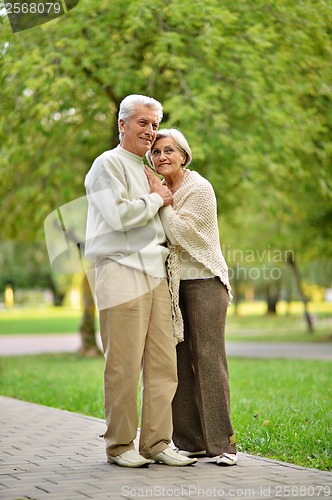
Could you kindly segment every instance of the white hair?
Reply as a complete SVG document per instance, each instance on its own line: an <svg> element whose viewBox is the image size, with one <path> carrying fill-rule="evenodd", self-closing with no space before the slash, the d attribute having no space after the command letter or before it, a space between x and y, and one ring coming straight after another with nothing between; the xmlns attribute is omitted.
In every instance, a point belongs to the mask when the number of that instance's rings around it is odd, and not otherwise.
<svg viewBox="0 0 332 500"><path fill-rule="evenodd" d="M179 130L175 129L160 129L157 134L154 144L161 138L170 137L175 141L177 147L185 156L185 162L183 165L184 167L190 164L192 159L192 152L187 140L183 134ZM146 153L146 157L150 165L153 166L152 157L152 151L155 145L153 145L151 149Z"/></svg>
<svg viewBox="0 0 332 500"><path fill-rule="evenodd" d="M141 105L149 107L157 113L159 123L161 122L163 115L163 109L161 103L153 98L143 95L133 94L126 97L121 101L118 116L118 123L120 142L122 139L123 135L120 129L120 120L127 122L129 118L135 114L136 106Z"/></svg>

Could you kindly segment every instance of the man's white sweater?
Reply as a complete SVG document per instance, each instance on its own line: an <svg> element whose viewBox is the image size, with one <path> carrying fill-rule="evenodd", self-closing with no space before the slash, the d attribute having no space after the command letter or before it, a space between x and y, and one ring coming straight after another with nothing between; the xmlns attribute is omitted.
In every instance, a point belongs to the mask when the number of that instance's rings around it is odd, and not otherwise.
<svg viewBox="0 0 332 500"><path fill-rule="evenodd" d="M109 258L119 263L146 273L147 275L160 278L165 276L165 262L169 252L165 246L165 234L159 216L158 211L163 204L163 199L156 193L150 193L150 188L144 170L143 159L119 146L114 149L103 153L94 162L85 179L85 185L89 204L87 220L85 252L87 258L97 263L104 258Z"/></svg>

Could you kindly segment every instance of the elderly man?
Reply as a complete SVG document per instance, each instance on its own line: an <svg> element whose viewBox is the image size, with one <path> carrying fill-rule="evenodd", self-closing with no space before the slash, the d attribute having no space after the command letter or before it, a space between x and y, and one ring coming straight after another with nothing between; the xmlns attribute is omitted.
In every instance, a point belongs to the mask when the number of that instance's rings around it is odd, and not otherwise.
<svg viewBox="0 0 332 500"><path fill-rule="evenodd" d="M157 212L161 207L171 204L173 200L171 192L159 183L150 188L144 170L143 157L154 141L163 112L159 102L149 97L137 95L129 95L121 103L118 118L120 144L115 148L100 155L94 162L86 177L85 184L89 203L87 221L86 257L95 262L95 284L102 342L105 355L104 390L105 400L106 431L104 435L108 462L127 467L138 467L147 466L153 461L175 466L191 465L197 461L181 455L169 447L172 434L171 404L177 385L175 345L172 332L170 296L166 280L165 263L168 253L165 243L165 235ZM134 447L138 421L137 391L141 368L143 375L141 426L138 452Z"/></svg>

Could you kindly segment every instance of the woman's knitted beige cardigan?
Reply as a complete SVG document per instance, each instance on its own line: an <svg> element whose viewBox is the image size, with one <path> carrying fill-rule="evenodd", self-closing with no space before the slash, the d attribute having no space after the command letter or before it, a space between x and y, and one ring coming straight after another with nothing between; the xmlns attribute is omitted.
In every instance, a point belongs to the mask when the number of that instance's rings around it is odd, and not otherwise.
<svg viewBox="0 0 332 500"><path fill-rule="evenodd" d="M228 275L228 268L221 250L219 237L216 199L212 184L196 172L185 168L183 180L179 189L175 192L173 206L174 210L170 211L169 226L171 232L178 245L169 244L170 254L167 261L167 266L170 289L172 300L173 327L175 340L176 343L183 341L183 322L179 304L180 266L179 251L181 246L195 259L207 268L224 283L228 291L230 302L232 298Z"/></svg>

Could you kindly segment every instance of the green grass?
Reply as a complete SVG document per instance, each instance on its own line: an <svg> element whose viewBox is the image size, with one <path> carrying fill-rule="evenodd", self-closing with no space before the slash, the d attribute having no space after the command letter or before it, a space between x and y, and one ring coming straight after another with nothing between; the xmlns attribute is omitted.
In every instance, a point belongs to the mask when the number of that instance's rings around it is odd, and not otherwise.
<svg viewBox="0 0 332 500"><path fill-rule="evenodd" d="M332 466L332 430L331 423L332 390L331 386L332 372L332 363L327 361L273 360L230 359L230 369L232 400L232 420L236 430L240 450L308 467L331 470Z"/></svg>
<svg viewBox="0 0 332 500"><path fill-rule="evenodd" d="M227 332L228 340L235 341L246 341L301 342L328 342L332 341L332 303L323 302L315 303L309 303L308 310L313 320L314 330L313 334L308 333L306 324L303 314L303 304L299 302L293 302L289 304L282 302L278 302L277 315L266 315L266 304L263 302L245 302L238 305L238 315L234 316L234 304L230 308L227 323Z"/></svg>
<svg viewBox="0 0 332 500"><path fill-rule="evenodd" d="M314 324L314 334L308 333L304 320L298 315L291 316L279 315L274 316L260 315L254 315L236 316L229 314L227 320L227 339L231 341L239 341L246 342L251 341L260 342L332 342L332 315L327 317L320 314L315 315Z"/></svg>
<svg viewBox="0 0 332 500"><path fill-rule="evenodd" d="M31 309L19 308L15 308L8 310L4 310L0 311L0 334L33 334L56 333L71 333L79 331L81 316L80 311L54 307L55 308L35 308Z"/></svg>
<svg viewBox="0 0 332 500"><path fill-rule="evenodd" d="M0 393L15 398L88 415L103 418L103 357L91 359L74 354L57 354L53 355L35 355L23 357L6 357L0 358Z"/></svg>
<svg viewBox="0 0 332 500"><path fill-rule="evenodd" d="M236 431L238 450L300 465L325 470L331 470L331 455L332 437L331 433L332 375L332 363L327 361L269 360L258 360L229 358L231 384L233 425ZM87 359L74 354L65 355L46 355L0 358L0 393L12 397L97 417L103 419L103 358Z"/></svg>
<svg viewBox="0 0 332 500"><path fill-rule="evenodd" d="M306 325L302 317L302 309L300 303L292 303L289 316L285 314L285 307L280 307L280 313L276 316L265 316L264 311L265 303L244 303L239 306L239 316L234 316L233 305L229 311L227 325L227 339L231 341L259 341L300 342L332 341L332 304L315 304L311 306L315 321L315 332L311 336L306 330ZM0 311L0 335L11 334L75 333L79 331L81 312L60 307L31 308L16 308ZM96 317L96 325L98 329L98 321Z"/></svg>

